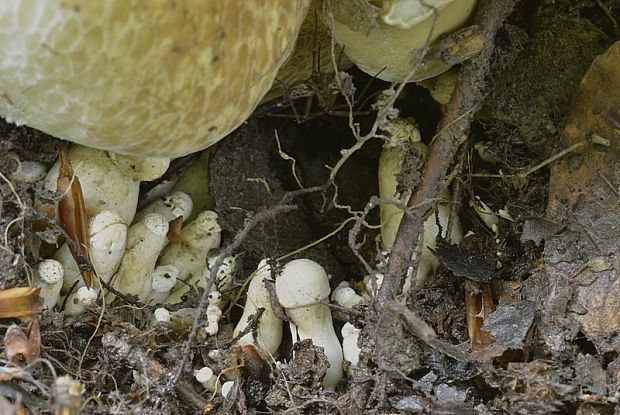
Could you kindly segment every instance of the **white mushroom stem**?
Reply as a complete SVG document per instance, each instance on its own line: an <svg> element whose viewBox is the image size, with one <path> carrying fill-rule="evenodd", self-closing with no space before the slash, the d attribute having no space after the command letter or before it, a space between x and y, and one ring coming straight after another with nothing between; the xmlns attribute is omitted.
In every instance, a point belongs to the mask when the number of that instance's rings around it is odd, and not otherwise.
<svg viewBox="0 0 620 415"><path fill-rule="evenodd" d="M333 291L331 296L331 300L342 307L347 308L352 308L364 301L362 297L356 293L354 289L350 287L349 283L343 280Z"/></svg>
<svg viewBox="0 0 620 415"><path fill-rule="evenodd" d="M125 252L127 233L127 226L121 216L115 212L107 211L101 211L94 216L90 221L89 226L89 238L90 258L98 277L104 281L108 282L119 266ZM63 292L67 292L77 281L79 286L83 285L79 268L72 255L67 244L63 244L60 248L54 255L54 259L58 260L63 265L64 271Z"/></svg>
<svg viewBox="0 0 620 415"><path fill-rule="evenodd" d="M222 309L223 303L221 294L217 291L213 291L209 293L209 304L206 311L207 323L205 330L208 335L212 336L218 333L219 329L219 321L222 315Z"/></svg>
<svg viewBox="0 0 620 415"><path fill-rule="evenodd" d="M211 392L216 392L221 388L217 375L215 375L212 369L206 366L198 370L194 370L194 376L197 381L202 384L204 388Z"/></svg>
<svg viewBox="0 0 620 415"><path fill-rule="evenodd" d="M64 311L65 316L70 317L78 316L83 313L88 306L95 304L98 294L97 290L83 286L79 288L75 291L71 293L67 299L65 306Z"/></svg>
<svg viewBox="0 0 620 415"><path fill-rule="evenodd" d="M164 216L169 222L179 217L183 217L183 221L187 220L191 214L193 207L192 199L185 193L177 191L168 194L163 197L156 200L151 203L137 213L133 221L137 222L143 219L147 214L154 213L158 213Z"/></svg>
<svg viewBox="0 0 620 415"><path fill-rule="evenodd" d="M152 288L151 292L147 298L147 302L151 304L161 304L170 294L170 292L176 283L179 273L178 269L173 265L161 265L156 267L151 273L152 284Z"/></svg>
<svg viewBox="0 0 620 415"><path fill-rule="evenodd" d="M135 215L139 192L139 181L124 174L114 163L107 152L78 145L73 145L69 151L69 157L76 175L80 181L86 208L86 217L92 217L102 211L112 211L118 213L126 224L131 223ZM57 161L47 174L44 182L46 190L56 191L57 187L56 183L59 171L59 164Z"/></svg>
<svg viewBox="0 0 620 415"><path fill-rule="evenodd" d="M282 328L283 322L277 317L273 311L271 303L271 297L265 285L265 280L271 279L271 269L266 260L262 260L259 264L256 272L249 284L243 313L233 332L233 337L235 337L245 330L248 325L248 319L252 316L256 314L259 308L264 309L257 323L255 337L253 332L247 333L236 342L237 346L253 345L265 355L274 355L279 348L282 338Z"/></svg>
<svg viewBox="0 0 620 415"><path fill-rule="evenodd" d="M206 334L210 336L216 335L219 331L219 321L222 315L222 310L217 306L209 305L206 311L207 321L207 325L205 329Z"/></svg>
<svg viewBox="0 0 620 415"><path fill-rule="evenodd" d="M47 310L51 311L58 302L63 282L64 269L61 263L52 259L48 259L39 263L36 271L34 285L40 287L39 297L43 302L43 310Z"/></svg>
<svg viewBox="0 0 620 415"><path fill-rule="evenodd" d="M348 375L351 376L353 367L354 368L359 364L359 355L361 351L358 345L358 341L361 330L357 328L350 323L345 323L342 328L341 332L343 339L342 345L343 349L344 360L348 361L350 364L347 370Z"/></svg>
<svg viewBox="0 0 620 415"><path fill-rule="evenodd" d="M329 280L324 268L317 263L308 259L298 259L287 263L283 268L282 273L276 280L276 292L281 305L285 308L287 316L291 319L291 332L293 336L293 342L306 339L311 339L314 345L322 347L330 365L323 380L323 386L329 390L333 390L342 378L343 374L342 367L343 357L342 348L334 330L330 308L323 302L328 299L330 292Z"/></svg>
<svg viewBox="0 0 620 415"><path fill-rule="evenodd" d="M140 222L131 226L128 231L126 251L118 271L113 281L114 288L124 294L137 295L143 303L151 292L151 273L155 267L158 256L167 242L166 235L168 231L168 221L162 216L158 214L149 214Z"/></svg>
<svg viewBox="0 0 620 415"><path fill-rule="evenodd" d="M90 221L89 232L90 255L92 263L98 277L107 283L118 269L125 252L127 237L128 227L119 214L109 211L101 211Z"/></svg>
<svg viewBox="0 0 620 415"><path fill-rule="evenodd" d="M399 194L397 177L401 170L409 148L417 148L423 157L426 148L420 141L420 136L418 130L406 120L398 119L394 123L390 138L384 144L379 163L379 191L382 199L397 201L407 204L413 189L407 189ZM424 229L421 235L422 247L416 275L412 282L411 277L405 284L405 289L414 284L418 286L423 285L427 278L440 265L430 249L436 248L436 239L439 234L436 215L432 213L424 223ZM390 204L382 204L380 208L382 226L381 233L383 249L389 251L393 246L403 213L400 207ZM442 231L442 238L446 237L447 227L451 206L439 203L437 207L438 216ZM452 227L452 231L449 239L451 243L456 244L462 240L462 233L459 220L455 220ZM448 198L449 194L445 192L441 197Z"/></svg>
<svg viewBox="0 0 620 415"><path fill-rule="evenodd" d="M221 393L224 398L228 398L228 396L232 389L234 385L235 381L226 381L228 382L224 382L221 387Z"/></svg>
<svg viewBox="0 0 620 415"><path fill-rule="evenodd" d="M203 271L206 267L208 254L213 250L219 248L221 237L221 229L217 221L217 213L210 211L206 211L201 213L191 222L184 227L181 232L181 242L177 244L171 244L166 247L161 254L158 260L158 265L166 265L171 264L177 267L179 271L178 282L170 297L164 302L173 304L181 301L182 295L189 291L188 280L196 281L201 278Z"/></svg>

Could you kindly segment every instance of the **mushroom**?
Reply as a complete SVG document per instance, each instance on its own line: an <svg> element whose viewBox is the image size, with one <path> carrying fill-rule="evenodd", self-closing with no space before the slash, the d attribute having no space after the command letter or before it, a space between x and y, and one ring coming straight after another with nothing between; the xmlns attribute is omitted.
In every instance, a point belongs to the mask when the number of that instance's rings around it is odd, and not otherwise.
<svg viewBox="0 0 620 415"><path fill-rule="evenodd" d="M223 313L222 308L224 304L221 293L218 291L211 291L208 296L209 300L209 304L206 310L207 324L205 330L206 334L212 336L218 333L219 329L219 321Z"/></svg>
<svg viewBox="0 0 620 415"><path fill-rule="evenodd" d="M155 304L159 304L163 303L176 283L179 273L178 269L173 265L161 265L156 267L151 273L151 281L152 289L146 300L148 303Z"/></svg>
<svg viewBox="0 0 620 415"><path fill-rule="evenodd" d="M194 376L197 381L202 384L205 389L211 392L217 392L221 387L218 376L214 374L213 370L209 367L205 366L198 370L194 370Z"/></svg>
<svg viewBox="0 0 620 415"><path fill-rule="evenodd" d="M126 224L130 224L133 220L137 207L140 181L128 176L119 169L107 152L77 145L70 148L68 154L75 173L79 178L86 208L86 215L89 219L102 211L112 211L118 213ZM59 172L59 161L47 173L44 183L46 190L57 191L57 180Z"/></svg>
<svg viewBox="0 0 620 415"><path fill-rule="evenodd" d="M420 142L420 133L411 121L403 119L396 119L393 123L389 138L384 143L379 162L379 192L382 199L387 200L399 201L403 204L407 203L413 189L407 189L400 191L397 177L401 172L405 160L411 150L417 151L420 159L418 165L422 164L426 151L426 146ZM406 291L414 283L419 286L424 284L429 275L438 267L439 262L430 249L436 248L436 239L439 234L439 227L435 215L431 214L423 224L424 228L422 234L422 247L416 275L414 279L409 276L404 285ZM391 251L403 214L401 207L386 203L380 206L381 220L381 233L382 243L384 251ZM439 203L437 207L437 214L442 231L442 238L446 237L448 220L450 215L450 205ZM451 243L456 244L462 240L462 233L459 220L455 220L449 239ZM449 194L443 191L442 197L448 198ZM410 163L413 158L410 154L408 158Z"/></svg>
<svg viewBox="0 0 620 415"><path fill-rule="evenodd" d="M344 360L350 363L347 368L347 374L351 376L353 367L354 368L359 364L359 357L361 350L358 345L358 341L361 330L357 328L352 324L347 322L342 326L341 332L343 339L343 344L342 342Z"/></svg>
<svg viewBox="0 0 620 415"><path fill-rule="evenodd" d="M105 282L109 282L111 278L117 270L125 253L128 229L127 225L117 213L109 211L102 211L90 220L89 233L90 257L94 268L98 277Z"/></svg>
<svg viewBox="0 0 620 415"><path fill-rule="evenodd" d="M51 311L57 303L59 299L61 290L63 283L64 270L62 265L60 262L53 259L47 259L39 263L36 271L34 285L40 287L39 298L43 300L43 310Z"/></svg>
<svg viewBox="0 0 620 415"><path fill-rule="evenodd" d="M0 116L19 125L25 124L57 137L93 147L136 156L179 156L207 147L225 136L245 120L271 86L279 68L290 53L310 0L274 0L266 4L261 0L211 0L174 2L154 2L138 7L124 0L90 1L47 1L34 7L30 2L0 1L0 91Z"/></svg>
<svg viewBox="0 0 620 415"><path fill-rule="evenodd" d="M9 152L8 157L14 160L16 164L15 170L10 174L10 178L15 181L27 183L35 183L43 179L47 173L47 168L43 163L36 161L21 161L17 155Z"/></svg>
<svg viewBox="0 0 620 415"><path fill-rule="evenodd" d="M435 76L447 70L450 66L440 59L431 60L423 65L419 65L419 56L427 42L431 44L441 36L463 26L474 10L476 0L427 0L423 2L416 0L396 0L370 1L329 0L334 19L328 19L336 42L343 46L345 54L364 72L389 82L416 81ZM463 60L470 56L465 55ZM412 76L408 78L413 70Z"/></svg>
<svg viewBox="0 0 620 415"><path fill-rule="evenodd" d="M98 277L105 282L109 281L118 268L125 252L127 232L127 226L122 218L117 213L109 211L100 211L89 222L89 244L90 258ZM64 276L62 288L65 293L78 281L81 287L82 281L79 268L69 249L65 242L54 254L54 258L60 262L64 269Z"/></svg>
<svg viewBox="0 0 620 415"><path fill-rule="evenodd" d="M154 213L148 215L140 222L131 226L128 231L127 242L127 247L119 269L113 280L113 287L121 293L131 295L137 295L143 303L151 292L152 283L151 273L155 267L158 256L167 242L166 235L168 231L168 223L162 215Z"/></svg>
<svg viewBox="0 0 620 415"><path fill-rule="evenodd" d="M177 191L166 194L167 195L152 202L137 213L134 219L135 222L138 222L148 214L153 213L158 213L162 215L170 222L178 217L182 217L184 222L190 217L193 207L193 202L189 195L184 192Z"/></svg>
<svg viewBox="0 0 620 415"><path fill-rule="evenodd" d="M65 316L70 317L74 317L82 314L88 306L94 305L99 294L95 288L89 288L82 286L70 294L69 295L66 301L64 311Z"/></svg>
<svg viewBox="0 0 620 415"><path fill-rule="evenodd" d="M271 269L264 258L259 264L249 284L243 313L233 332L233 337L237 336L245 330L248 325L248 320L251 316L255 315L259 308L264 309L257 323L255 336L250 331L236 341L237 346L253 345L260 351L266 355L274 355L279 348L282 338L282 321L277 317L272 308L271 301L271 297L265 285L265 280L271 279Z"/></svg>
<svg viewBox="0 0 620 415"><path fill-rule="evenodd" d="M173 304L181 301L181 297L189 290L188 281L198 280L202 275L207 263L207 257L212 250L219 248L221 237L221 228L217 222L218 215L210 210L201 213L181 230L181 243L168 245L161 254L158 260L158 265L174 265L179 270L178 283L170 295L165 301L165 303Z"/></svg>
<svg viewBox="0 0 620 415"><path fill-rule="evenodd" d="M331 296L331 300L342 307L347 308L352 308L364 301L363 297L357 294L354 289L350 287L349 283L343 280L333 291Z"/></svg>
<svg viewBox="0 0 620 415"><path fill-rule="evenodd" d="M343 354L341 346L334 330L330 308L324 302L328 299L330 292L329 279L323 267L314 261L307 259L296 259L284 265L281 275L276 280L276 292L280 303L285 309L287 315L291 320L290 326L293 342L311 338L314 345L323 348L325 354L329 363L329 367L323 380L323 386L329 390L334 390L343 375L342 365L343 361Z"/></svg>

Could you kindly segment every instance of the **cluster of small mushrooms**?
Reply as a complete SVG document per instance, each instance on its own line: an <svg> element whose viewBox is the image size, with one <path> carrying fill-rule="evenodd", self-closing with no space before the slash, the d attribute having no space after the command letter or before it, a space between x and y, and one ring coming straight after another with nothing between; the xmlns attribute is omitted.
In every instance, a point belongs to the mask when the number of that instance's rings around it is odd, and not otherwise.
<svg viewBox="0 0 620 415"><path fill-rule="evenodd" d="M35 6L25 1L0 2L0 115L8 121L29 126L74 143L68 154L83 191L87 217L90 259L97 277L90 288L80 278L81 270L66 244L38 265L34 283L40 287L45 310L63 303L65 316L77 316L93 303L111 303L118 294L136 296L143 304L158 305L153 317L161 325L188 318L187 310L168 311L166 305L180 302L184 294L195 287L205 288L213 256L220 246L220 229L215 211L194 211L195 200L175 188L136 213L140 181L153 180L165 172L171 158L201 150L217 142L246 120L278 78L278 86L312 72L312 44L295 42L301 26L300 39L317 38L302 31L319 27L313 23L302 25L309 7L317 11L305 20L319 18L322 27L329 31L350 61L369 74L391 82L420 81L441 74L456 62L431 57L419 63L426 45L432 45L440 36L464 26L475 8L475 0L297 0L230 0L186 0L140 3L118 0L82 2L75 0L41 0ZM354 367L358 360L358 329L349 323L343 327L341 344L332 322L329 300L349 308L367 301L373 293L358 293L345 282L331 291L329 278L321 265L308 259L297 259L283 265L280 273L273 273L266 260L260 263L249 284L244 312L234 331L240 335L259 308L264 309L255 332L240 336L237 345L254 345L264 357L274 356L280 347L283 321L274 313L264 281L275 277L276 294L289 319L293 341L310 339L323 349L330 365L322 385L332 391L343 377L343 358ZM397 177L406 153L414 146L425 152L414 122L396 119L384 145L379 170L381 198L406 201L411 191L397 191ZM206 335L216 335L220 316L235 282L236 258L230 256L219 270L206 314ZM428 249L433 247L440 227L445 234L449 205L438 205L439 228L434 214L426 223L418 273L409 283L421 284L438 264ZM389 254L403 211L388 203L381 207L383 249ZM208 389L226 394L232 384L219 385L219 377L206 367L196 371L195 378ZM180 217L184 223L177 243L168 241L169 224ZM57 162L44 179L47 190L55 191L59 168ZM462 236L457 222L448 239L457 244ZM329 46L321 49L331 58Z"/></svg>

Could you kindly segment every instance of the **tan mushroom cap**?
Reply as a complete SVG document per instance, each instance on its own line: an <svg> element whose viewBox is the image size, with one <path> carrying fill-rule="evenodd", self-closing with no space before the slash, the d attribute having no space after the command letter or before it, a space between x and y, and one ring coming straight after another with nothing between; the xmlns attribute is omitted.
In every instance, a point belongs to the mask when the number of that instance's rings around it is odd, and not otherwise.
<svg viewBox="0 0 620 415"><path fill-rule="evenodd" d="M277 296L281 305L286 308L294 308L303 307L319 303L328 298L331 290L328 277L323 267L319 264L309 259L296 259L288 263L283 267L282 272L277 278L275 283Z"/></svg>
<svg viewBox="0 0 620 415"><path fill-rule="evenodd" d="M178 156L202 149L221 139L246 119L269 89L279 68L290 53L310 0L194 0L158 1L101 0L93 1L65 0L0 1L0 115L9 121L30 126L55 136L89 146L125 154L155 156Z"/></svg>
<svg viewBox="0 0 620 415"><path fill-rule="evenodd" d="M441 36L463 26L474 11L476 0L426 0L423 5L419 0L328 0L334 17L330 20L332 32L337 42L343 46L345 54L363 71L382 80L393 82L400 82L406 79L417 63L419 53L426 44L430 45ZM417 66L408 81L419 81L435 76L450 68L441 60L433 60L422 66Z"/></svg>

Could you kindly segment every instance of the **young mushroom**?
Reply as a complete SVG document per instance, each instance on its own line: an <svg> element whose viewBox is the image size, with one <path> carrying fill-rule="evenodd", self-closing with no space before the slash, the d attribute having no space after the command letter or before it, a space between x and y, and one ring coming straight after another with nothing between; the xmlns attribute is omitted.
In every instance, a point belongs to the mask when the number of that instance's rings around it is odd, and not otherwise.
<svg viewBox="0 0 620 415"><path fill-rule="evenodd" d="M152 289L151 273L155 267L158 256L167 242L166 235L168 231L168 223L162 215L154 213L146 216L142 221L131 226L128 231L126 251L119 268L113 280L113 287L122 294L137 295L142 302L146 301Z"/></svg>
<svg viewBox="0 0 620 415"><path fill-rule="evenodd" d="M185 192L176 191L167 194L163 197L157 199L139 211L137 213L134 219L134 223L138 221L148 214L153 213L158 213L165 217L169 222L179 217L183 217L183 222L187 221L191 214L193 209L193 201Z"/></svg>
<svg viewBox="0 0 620 415"><path fill-rule="evenodd" d="M244 331L248 325L250 317L256 314L259 308L263 309L256 328L256 333L249 332L237 340L236 345L241 346L250 344L254 346L265 355L275 355L280 345L282 338L282 320L277 317L272 308L271 301L271 297L265 285L265 280L271 279L271 269L266 260L262 260L259 264L255 273L251 280L247 290L246 300L243 313L233 332L233 337L235 337Z"/></svg>
<svg viewBox="0 0 620 415"><path fill-rule="evenodd" d="M411 121L403 119L397 119L393 122L389 137L384 143L379 162L378 178L379 184L379 192L382 199L397 201L406 205L414 188L407 188L401 189L398 178L404 168L406 159L408 163L407 167L412 168L413 154L418 156L418 166L422 165L427 147L420 140L420 133ZM437 216L433 213L424 221L420 244L422 244L417 273L413 276L408 276L405 285L405 291L412 285L422 286L430 274L438 267L439 262L430 249L436 248L436 241L441 226L441 237L446 238L447 227L450 214L450 205L439 202L436 207ZM402 207L386 203L380 206L382 243L384 251L390 251L394 243L403 214ZM460 223L456 216L449 239L451 243L456 244L462 240L462 234ZM450 194L446 191L442 195L446 200Z"/></svg>
<svg viewBox="0 0 620 415"><path fill-rule="evenodd" d="M276 280L276 292L280 303L285 309L287 315L291 320L290 326L293 342L306 339L311 339L314 345L323 348L329 363L329 367L323 381L323 386L329 390L334 390L343 375L342 365L343 361L343 354L341 346L334 329L330 307L326 304L331 290L327 274L321 265L309 259L296 259L284 265L281 275Z"/></svg>
<svg viewBox="0 0 620 415"><path fill-rule="evenodd" d="M43 302L43 310L51 311L57 303L59 299L61 290L63 283L64 270L62 265L60 262L53 259L46 259L38 264L35 276L34 286L40 287L39 297Z"/></svg>
<svg viewBox="0 0 620 415"><path fill-rule="evenodd" d="M218 379L218 376L214 374L213 370L209 367L205 366L198 370L194 370L194 376L197 381L207 390L211 392L217 392L222 387Z"/></svg>
<svg viewBox="0 0 620 415"><path fill-rule="evenodd" d="M110 211L118 213L126 224L132 223L137 207L140 181L128 176L119 169L107 152L78 145L74 145L69 149L68 154L75 173L80 181L86 209L86 215L89 219L102 211ZM57 161L54 166L50 169L44 181L45 189L51 191L56 191L60 165Z"/></svg>
<svg viewBox="0 0 620 415"><path fill-rule="evenodd" d="M358 345L358 341L361 330L357 328L350 323L346 323L342 326L341 332L343 339L343 344L342 342L344 360L348 362L349 364L347 368L347 373L350 377L353 369L359 364L359 356L361 351Z"/></svg>
<svg viewBox="0 0 620 415"><path fill-rule="evenodd" d="M173 265L158 265L151 273L151 291L146 300L150 304L162 304L170 294L170 292L176 283L178 278L179 272L177 268Z"/></svg>
<svg viewBox="0 0 620 415"><path fill-rule="evenodd" d="M174 265L179 271L178 282L165 302L171 304L180 302L183 295L190 290L190 285L201 278L207 265L207 259L210 252L220 247L221 237L221 228L217 221L218 215L212 211L204 211L182 229L180 243L168 245L162 252L158 260L158 265Z"/></svg>
<svg viewBox="0 0 620 415"><path fill-rule="evenodd" d="M343 280L333 291L331 296L331 300L342 307L347 308L352 308L364 301L363 297L357 294L354 289L350 287L349 283Z"/></svg>
<svg viewBox="0 0 620 415"><path fill-rule="evenodd" d="M82 286L68 296L65 304L64 311L65 316L70 317L74 317L82 314L85 310L88 307L95 304L98 294L97 290L93 288L89 288Z"/></svg>

